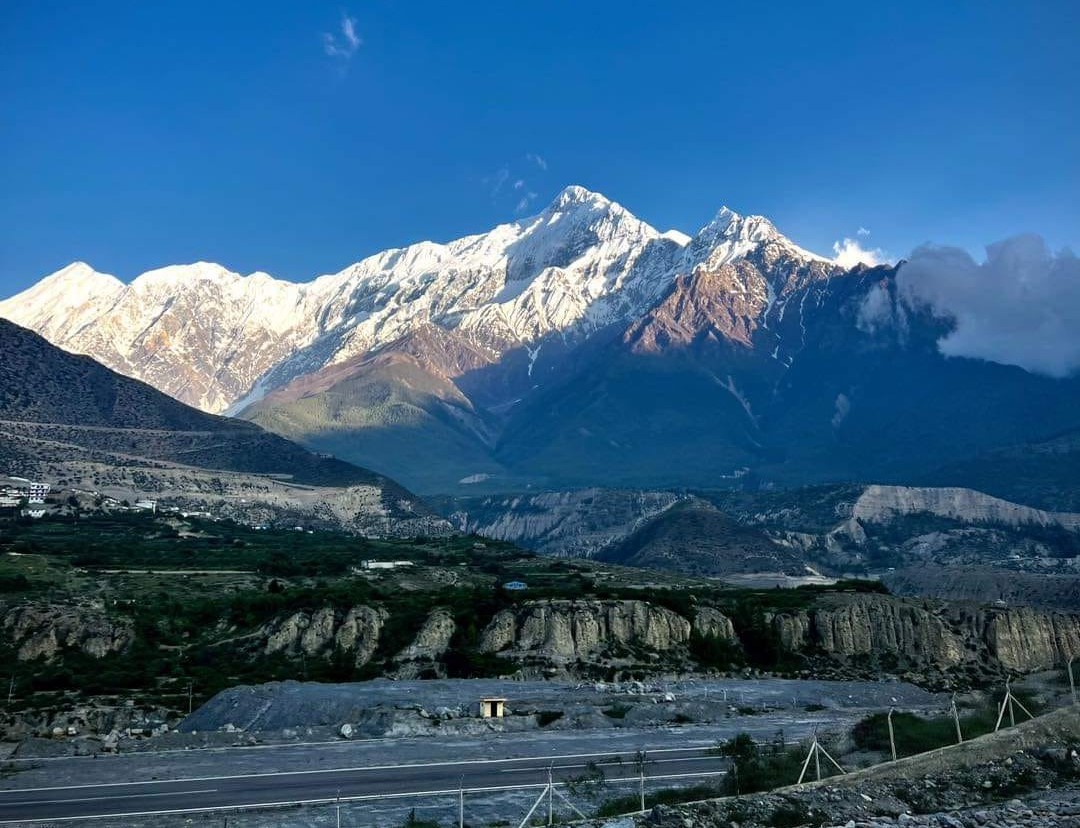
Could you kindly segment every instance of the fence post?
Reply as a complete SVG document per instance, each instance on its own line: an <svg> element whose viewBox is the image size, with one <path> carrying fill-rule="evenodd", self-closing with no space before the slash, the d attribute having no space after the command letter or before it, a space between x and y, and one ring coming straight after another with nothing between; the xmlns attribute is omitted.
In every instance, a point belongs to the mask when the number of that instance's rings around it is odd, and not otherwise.
<svg viewBox="0 0 1080 828"><path fill-rule="evenodd" d="M553 791L552 768L549 764L548 775L548 784L547 793L548 799L547 803L548 809L548 815L547 826L553 826Z"/></svg>
<svg viewBox="0 0 1080 828"><path fill-rule="evenodd" d="M887 716L887 720L890 748L892 761L896 761L897 757L892 719L894 708L890 707Z"/></svg>
<svg viewBox="0 0 1080 828"><path fill-rule="evenodd" d="M951 702L951 710L954 721L957 737L957 744L963 743L961 728L956 701L956 696L954 692Z"/></svg>

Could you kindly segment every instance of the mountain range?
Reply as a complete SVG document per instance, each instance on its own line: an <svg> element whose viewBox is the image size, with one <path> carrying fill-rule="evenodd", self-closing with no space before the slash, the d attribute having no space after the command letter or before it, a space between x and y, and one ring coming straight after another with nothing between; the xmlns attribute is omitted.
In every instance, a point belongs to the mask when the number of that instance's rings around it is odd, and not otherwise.
<svg viewBox="0 0 1080 828"><path fill-rule="evenodd" d="M533 487L620 486L656 488L792 485L840 480L965 484L986 457L1006 468L1017 447L1080 429L1080 378L1053 379L994 362L941 355L938 344L953 323L903 299L894 266L844 268L786 239L767 219L723 209L695 235L659 231L600 194L569 186L540 214L445 244L424 242L374 255L334 274L295 284L258 273L244 276L206 262L151 271L127 284L76 262L0 305L0 314L69 351L82 353L204 411L239 416L307 446L388 475L421 492L505 491ZM1071 468L1074 454L1045 452L1039 463Z"/></svg>

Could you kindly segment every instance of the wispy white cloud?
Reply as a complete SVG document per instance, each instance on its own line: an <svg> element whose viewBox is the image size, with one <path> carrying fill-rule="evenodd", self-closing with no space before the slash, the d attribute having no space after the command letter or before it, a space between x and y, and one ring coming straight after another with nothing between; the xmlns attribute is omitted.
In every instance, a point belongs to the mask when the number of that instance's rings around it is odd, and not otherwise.
<svg viewBox="0 0 1080 828"><path fill-rule="evenodd" d="M513 213L520 214L527 213L534 205L539 194L531 188L535 185L535 178L542 177L547 168L547 161L537 153L524 153L524 163L520 160L515 163L505 163L494 172L481 178L481 182L486 189L493 204L513 205Z"/></svg>
<svg viewBox="0 0 1080 828"><path fill-rule="evenodd" d="M515 208L515 213L522 213L528 210L533 202L537 197L537 193L529 191L525 193L525 195L520 198Z"/></svg>
<svg viewBox="0 0 1080 828"><path fill-rule="evenodd" d="M871 235L871 231L864 227L860 226L857 231L857 236L867 236Z"/></svg>
<svg viewBox="0 0 1080 828"><path fill-rule="evenodd" d="M328 32L323 34L323 45L325 54L329 57L348 63L355 54L363 42L356 30L356 19L343 13L339 26L339 30L336 34Z"/></svg>
<svg viewBox="0 0 1080 828"><path fill-rule="evenodd" d="M886 263L888 260L886 254L879 248L868 249L863 247L859 240L846 237L840 241L834 242L833 246L834 256L833 262L845 268L851 268L859 264L874 266Z"/></svg>
<svg viewBox="0 0 1080 828"><path fill-rule="evenodd" d="M488 188L489 194L493 201L497 198L510 177L510 172L507 166L503 166L493 173L482 178L481 180L484 186Z"/></svg>

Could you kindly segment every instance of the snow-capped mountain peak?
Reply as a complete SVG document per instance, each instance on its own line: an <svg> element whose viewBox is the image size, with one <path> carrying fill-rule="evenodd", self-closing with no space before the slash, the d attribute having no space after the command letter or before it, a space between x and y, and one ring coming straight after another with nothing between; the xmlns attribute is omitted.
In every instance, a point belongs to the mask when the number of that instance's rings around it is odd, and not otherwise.
<svg viewBox="0 0 1080 828"><path fill-rule="evenodd" d="M766 246L803 262L818 259L785 239L767 219L723 209L692 238L675 230L661 233L609 198L578 185L567 186L538 214L449 242L424 241L374 254L340 271L303 284L283 281L261 272L243 275L216 263L202 261L153 269L126 284L76 262L0 305L0 315L37 330L59 346L92 355L115 370L136 377L205 410L218 412L304 374L383 348L431 324L454 334L494 360L515 349L535 350L552 334L569 344L613 324L627 324L652 308L680 276L704 267L711 270ZM753 288L764 296L772 287Z"/></svg>
<svg viewBox="0 0 1080 828"><path fill-rule="evenodd" d="M76 261L49 275L27 290L14 297L0 303L0 316L35 331L53 342L69 331L74 331L100 317L124 288L124 284L114 276L98 272L84 262Z"/></svg>
<svg viewBox="0 0 1080 828"><path fill-rule="evenodd" d="M604 205L612 203L607 197L602 194L592 191L580 185L567 185L553 200L547 209L561 209L572 203L591 203L595 205Z"/></svg>

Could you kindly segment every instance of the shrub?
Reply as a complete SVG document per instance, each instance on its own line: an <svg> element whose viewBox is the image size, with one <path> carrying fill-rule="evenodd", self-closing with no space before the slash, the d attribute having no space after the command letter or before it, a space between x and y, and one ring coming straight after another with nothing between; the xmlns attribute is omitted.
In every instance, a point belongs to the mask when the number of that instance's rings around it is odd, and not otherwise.
<svg viewBox="0 0 1080 828"><path fill-rule="evenodd" d="M729 669L734 666L740 666L745 663L745 657L739 645L723 637L712 635L703 635L695 631L691 635L689 643L690 652L693 657L701 666L719 669Z"/></svg>
<svg viewBox="0 0 1080 828"><path fill-rule="evenodd" d="M646 809L659 805L671 805L720 797L724 795L724 790L719 785L701 784L689 787L664 789L646 793L645 801ZM640 795L628 795L610 800L602 804L596 813L597 817L604 818L640 811Z"/></svg>
<svg viewBox="0 0 1080 828"><path fill-rule="evenodd" d="M733 759L732 772L725 779L726 793L739 794L765 791L796 783L807 752L802 748L788 748L781 744L760 746L745 732L718 746L718 752ZM827 775L832 775L832 770L823 762L822 767Z"/></svg>

